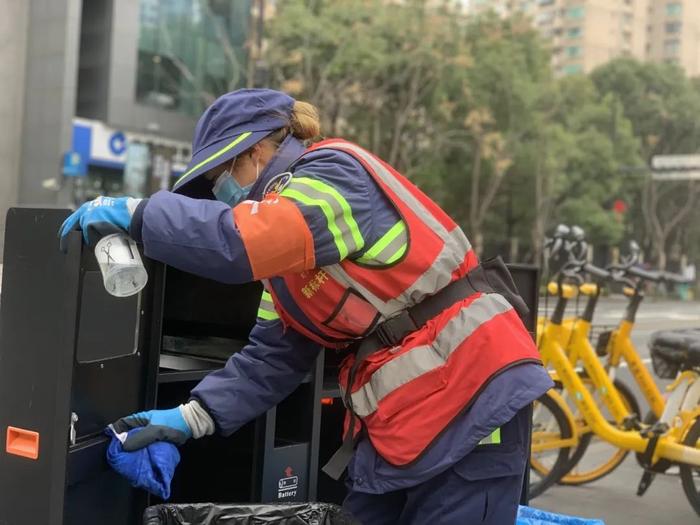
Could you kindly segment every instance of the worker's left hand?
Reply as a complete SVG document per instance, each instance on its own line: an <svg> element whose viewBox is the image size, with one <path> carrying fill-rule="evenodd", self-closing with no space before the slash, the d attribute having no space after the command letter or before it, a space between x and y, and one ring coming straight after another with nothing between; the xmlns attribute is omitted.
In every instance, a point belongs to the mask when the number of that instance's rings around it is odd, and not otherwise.
<svg viewBox="0 0 700 525"><path fill-rule="evenodd" d="M128 451L134 451L145 447L156 441L165 441L180 445L192 437L192 432L183 415L181 406L165 410L152 410L133 414L120 419L111 425L116 433L129 433L123 442L123 450ZM142 428L138 432L128 432L136 428Z"/></svg>
<svg viewBox="0 0 700 525"><path fill-rule="evenodd" d="M90 246L94 246L101 237L114 233L128 232L133 214L141 200L129 197L112 198L100 196L93 200L85 203L68 217L62 225L59 231L61 250L65 252L67 248L67 237L69 232L73 230L82 230L85 243Z"/></svg>

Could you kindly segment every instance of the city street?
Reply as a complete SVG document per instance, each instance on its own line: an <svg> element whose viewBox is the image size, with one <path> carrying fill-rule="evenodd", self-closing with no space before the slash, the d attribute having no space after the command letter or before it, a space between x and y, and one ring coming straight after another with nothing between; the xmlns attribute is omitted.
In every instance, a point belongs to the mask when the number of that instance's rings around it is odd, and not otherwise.
<svg viewBox="0 0 700 525"><path fill-rule="evenodd" d="M274 512L306 523L301 507L268 508L295 502L343 503L345 493L319 467L330 458L347 405L368 439L358 449L354 518L369 525L374 516L442 516L451 523L509 523L518 499L493 477L529 462L550 489L529 503L540 510L537 525L593 525L700 524L700 515L684 496L699 480L700 420L700 384L690 370L675 380L656 378L648 344L656 331L700 327L700 0L0 0L0 122L0 439L0 525L133 524L161 509L146 509L152 502L221 502L189 509L223 525L239 514L225 503L246 501L241 519L258 522ZM628 351L630 336L652 379L633 358L607 378L589 353L579 379L559 352L559 371L569 390L535 400L551 383L540 364L541 384L521 365L541 356L500 297L480 297L464 311L450 307L463 286L442 287L472 264L498 254L510 262L541 264L543 276L568 261L600 279L611 277L584 264L588 260L604 269L614 262L653 295L640 306L635 330L618 347ZM533 405L533 448L510 455L507 420L525 385L534 393L524 401ZM619 281L600 299L590 338L595 343L621 323L628 305ZM490 432L469 469L474 494L434 488L464 476L448 460L461 461L462 433L478 439ZM362 343L362 351L348 375L341 349ZM661 375L676 376L674 356L653 356ZM420 501L393 492L418 485L430 487ZM567 316L584 313L586 297L570 300ZM173 523L201 523L178 506ZM630 368L655 407L645 425L638 424L650 411ZM539 288L528 281L522 296L533 304ZM538 313L551 316L557 298L546 298ZM335 509L325 506L317 521L335 522ZM528 268L516 268L515 283L535 275ZM418 460L427 449L447 466ZM438 318L448 323L440 330L418 318ZM339 349L312 359L322 346ZM509 371L492 384L493 371Z"/></svg>
<svg viewBox="0 0 700 525"><path fill-rule="evenodd" d="M577 487L556 486L531 502L532 506L552 511L604 520L607 525L655 525L664 523L691 524L700 520L686 501L678 476L657 476L644 497L636 497L636 491L642 472L633 456L629 455L623 464L609 476L591 484ZM649 299L641 306L633 336L633 341L649 367L651 367L647 342L651 333L657 330L700 326L700 303ZM623 298L602 299L598 307L594 324L599 325L615 324L623 314L626 302ZM627 371L622 369L618 377L633 388L643 413L648 410L648 406ZM657 380L657 384L663 387L670 381Z"/></svg>

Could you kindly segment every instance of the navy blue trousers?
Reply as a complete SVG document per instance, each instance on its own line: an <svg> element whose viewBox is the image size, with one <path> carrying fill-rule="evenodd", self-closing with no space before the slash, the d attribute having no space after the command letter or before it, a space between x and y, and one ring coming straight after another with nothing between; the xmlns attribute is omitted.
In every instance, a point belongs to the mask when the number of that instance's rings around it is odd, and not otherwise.
<svg viewBox="0 0 700 525"><path fill-rule="evenodd" d="M350 488L343 506L364 525L511 525L515 523L528 456L530 408L523 410L502 428L503 444L480 446L462 460L443 473L417 486L383 494L367 494Z"/></svg>

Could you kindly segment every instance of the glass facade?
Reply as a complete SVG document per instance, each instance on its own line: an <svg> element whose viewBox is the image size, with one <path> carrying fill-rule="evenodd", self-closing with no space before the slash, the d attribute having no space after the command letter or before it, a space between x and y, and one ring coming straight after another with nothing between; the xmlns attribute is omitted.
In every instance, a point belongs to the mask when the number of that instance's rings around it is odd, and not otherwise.
<svg viewBox="0 0 700 525"><path fill-rule="evenodd" d="M141 103L179 112L197 117L218 95L246 85L247 42L252 0L140 0L140 23L138 49L138 66L136 98Z"/></svg>

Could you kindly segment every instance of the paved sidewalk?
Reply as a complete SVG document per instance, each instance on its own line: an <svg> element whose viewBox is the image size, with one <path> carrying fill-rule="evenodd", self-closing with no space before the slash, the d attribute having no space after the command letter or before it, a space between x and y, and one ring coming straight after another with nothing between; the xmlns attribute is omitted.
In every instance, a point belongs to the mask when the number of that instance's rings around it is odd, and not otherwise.
<svg viewBox="0 0 700 525"><path fill-rule="evenodd" d="M642 497L636 496L636 490L641 474L635 459L631 454L620 467L609 476L591 484L577 487L556 486L530 502L531 506L570 515L601 519L608 525L627 525L692 524L700 521L685 497L678 476L657 476L647 493Z"/></svg>

